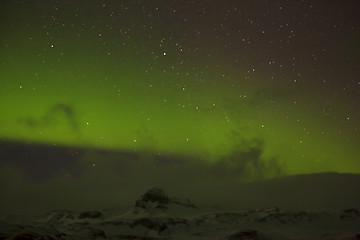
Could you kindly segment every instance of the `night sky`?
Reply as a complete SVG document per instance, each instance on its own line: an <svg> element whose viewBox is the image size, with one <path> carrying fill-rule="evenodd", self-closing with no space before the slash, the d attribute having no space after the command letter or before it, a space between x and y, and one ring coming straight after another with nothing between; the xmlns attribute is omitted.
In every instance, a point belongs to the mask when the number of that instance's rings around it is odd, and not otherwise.
<svg viewBox="0 0 360 240"><path fill-rule="evenodd" d="M193 193L199 199L217 187L232 186L245 181L304 173L326 172L330 171L360 173L360 110L360 2L356 0L335 1L309 0L237 0L227 1L203 0L85 1L5 0L0 2L0 168L1 208L26 212L29 208L42 209L54 207L90 207L130 200L149 187L158 186L170 191L185 194ZM34 205L24 205L25 200Z"/></svg>

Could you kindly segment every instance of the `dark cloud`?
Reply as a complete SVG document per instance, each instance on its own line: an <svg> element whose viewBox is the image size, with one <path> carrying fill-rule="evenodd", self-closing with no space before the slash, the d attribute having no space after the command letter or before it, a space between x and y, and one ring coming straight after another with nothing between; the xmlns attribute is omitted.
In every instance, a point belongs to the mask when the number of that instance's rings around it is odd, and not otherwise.
<svg viewBox="0 0 360 240"><path fill-rule="evenodd" d="M29 117L24 117L18 120L18 122L24 124L30 128L41 128L56 127L60 125L65 123L66 127L79 137L80 137L80 133L78 120L75 112L74 107L64 103L57 103L50 108L44 115L39 118L35 118L28 116Z"/></svg>
<svg viewBox="0 0 360 240"><path fill-rule="evenodd" d="M274 157L266 160L262 159L262 149L260 148L253 147L245 151L238 150L234 150L231 154L223 157L212 165L212 172L217 175L223 177L227 176L227 177L231 176L235 179L243 181L255 180L267 178L274 177L284 174L283 167L279 164L278 159Z"/></svg>
<svg viewBox="0 0 360 240"><path fill-rule="evenodd" d="M285 174L285 167L281 164L276 156L269 158L264 158L264 141L260 139L253 139L247 140L243 138L239 132L235 131L230 131L228 134L228 139L232 144L230 153L222 157L217 161L212 164L212 172L216 175L223 177L231 177L230 176L238 181L245 181L256 180L280 176Z"/></svg>
<svg viewBox="0 0 360 240"><path fill-rule="evenodd" d="M118 151L73 148L50 145L42 145L4 142L0 143L0 190L8 197L2 200L0 212L44 211L56 208L85 209L109 207L131 204L137 198L139 194L154 186L162 188L173 195L189 197L195 201L208 204L223 200L223 195L233 191L240 184L246 181L261 179L284 175L284 168L275 157L271 158L263 158L264 142L258 139L246 140L236 131L229 133L229 139L234 142L230 152L215 161L205 160L199 157L175 154L162 154L150 152ZM31 208L28 207L27 202L33 203Z"/></svg>
<svg viewBox="0 0 360 240"><path fill-rule="evenodd" d="M48 112L43 116L43 122L50 125L55 124L58 120L58 118L62 118L63 117L68 120L69 125L73 130L78 131L78 125L74 109L69 105L62 103L58 103L50 108Z"/></svg>
<svg viewBox="0 0 360 240"><path fill-rule="evenodd" d="M35 181L44 181L55 176L60 172L75 175L79 173L80 169L76 162L81 158L84 152L84 149L76 148L72 148L53 145L37 144L31 144L23 142L6 142L0 141L0 165L11 165L17 167L22 173L26 180Z"/></svg>

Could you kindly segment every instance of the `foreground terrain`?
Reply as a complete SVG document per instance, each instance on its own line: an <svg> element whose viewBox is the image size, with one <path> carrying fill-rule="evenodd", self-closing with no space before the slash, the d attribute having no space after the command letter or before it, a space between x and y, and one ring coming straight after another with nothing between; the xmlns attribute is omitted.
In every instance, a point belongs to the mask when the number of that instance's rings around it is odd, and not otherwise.
<svg viewBox="0 0 360 240"><path fill-rule="evenodd" d="M173 198L168 197L161 189L153 188L148 191L136 201L135 206L126 211L118 213L114 210L76 212L64 210L55 210L41 216L32 217L10 216L3 216L0 220L0 239L28 240L35 239L41 240L64 239L165 239L207 239L230 240L242 239L253 240L310 239L341 239L345 240L360 239L360 212L355 209L347 209L342 211L332 212L298 211L287 211L276 208L255 209L233 212L201 209L188 200Z"/></svg>

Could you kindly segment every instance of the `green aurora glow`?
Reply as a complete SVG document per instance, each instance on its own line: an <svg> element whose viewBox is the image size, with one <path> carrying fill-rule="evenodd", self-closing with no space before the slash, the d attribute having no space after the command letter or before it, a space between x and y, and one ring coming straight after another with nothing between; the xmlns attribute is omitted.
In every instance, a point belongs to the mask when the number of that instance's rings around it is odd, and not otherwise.
<svg viewBox="0 0 360 240"><path fill-rule="evenodd" d="M350 72L342 66L335 70L325 60L328 56L319 56L319 71L311 72L307 67L312 63L300 64L295 72L291 67L290 54L280 50L275 64L268 64L261 59L268 59L266 51L255 54L253 50L265 48L259 39L259 46L246 48L235 61L231 52L241 48L218 50L217 40L211 37L210 27L195 25L196 20L189 18L190 25L174 27L159 23L168 21L159 17L158 27L151 30L141 30L141 25L148 20L135 20L142 14L129 6L130 15L122 16L124 6L115 2L111 8L119 15L109 18L109 9L97 9L94 4L81 11L79 6L68 7L64 4L55 11L50 4L40 7L34 4L30 9L8 3L8 12L1 11L0 120L0 136L3 141L20 141L83 147L200 156L209 161L216 161L236 148L244 141L259 139L264 142L263 160L278 157L288 174L330 171L351 172L360 172L359 127L359 85L354 85L350 93L344 93L340 90L341 80L335 71ZM297 58L305 58L313 53L302 53L297 44L289 47ZM187 34L194 25L206 36L197 38ZM329 87L321 87L321 73L329 80ZM355 53L354 62L347 67L353 69L359 62L359 55ZM359 76L359 68L351 72L352 79ZM94 13L89 15L85 14L90 8ZM334 91L340 92L334 97ZM297 77L297 84L292 80Z"/></svg>

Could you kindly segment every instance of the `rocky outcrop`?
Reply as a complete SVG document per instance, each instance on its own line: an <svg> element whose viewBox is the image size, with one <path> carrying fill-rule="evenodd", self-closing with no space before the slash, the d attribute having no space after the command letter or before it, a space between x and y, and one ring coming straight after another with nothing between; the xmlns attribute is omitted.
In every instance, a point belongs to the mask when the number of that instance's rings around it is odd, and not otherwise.
<svg viewBox="0 0 360 240"><path fill-rule="evenodd" d="M150 204L153 208L155 208L164 209L168 207L168 205L171 201L169 197L166 195L164 191L158 188L153 188L149 190L136 201L135 206L135 207L145 209L149 207Z"/></svg>
<svg viewBox="0 0 360 240"><path fill-rule="evenodd" d="M223 240L266 240L262 235L262 234L257 231L251 230L248 230L244 231L240 231L233 234L229 235L227 237L220 239Z"/></svg>
<svg viewBox="0 0 360 240"><path fill-rule="evenodd" d="M162 190L158 188L153 188L149 190L137 200L135 204L135 208L148 209L148 208L157 209L166 209L168 208L170 204L174 204L186 207L195 208L197 207L195 205L191 203L191 201L187 199L171 198Z"/></svg>
<svg viewBox="0 0 360 240"><path fill-rule="evenodd" d="M78 218L80 219L84 219L88 218L93 219L102 218L103 216L103 214L101 212L97 211L85 211L87 212L82 212L79 216Z"/></svg>

